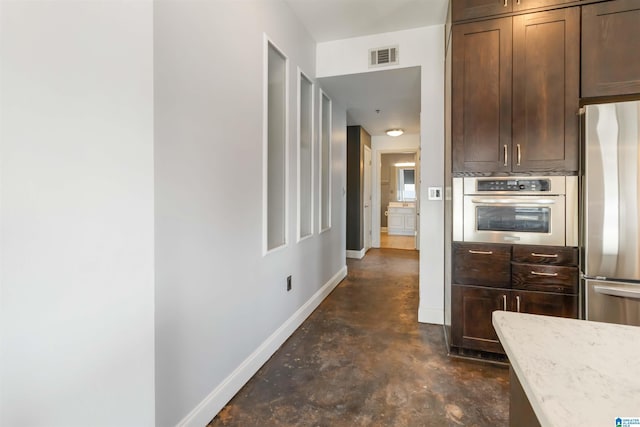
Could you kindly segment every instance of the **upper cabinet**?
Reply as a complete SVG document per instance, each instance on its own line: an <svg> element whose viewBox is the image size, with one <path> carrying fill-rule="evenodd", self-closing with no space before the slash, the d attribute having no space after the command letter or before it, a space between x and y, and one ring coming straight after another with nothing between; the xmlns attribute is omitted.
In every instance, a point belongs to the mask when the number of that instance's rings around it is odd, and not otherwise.
<svg viewBox="0 0 640 427"><path fill-rule="evenodd" d="M579 107L580 47L580 12L578 7L574 7L513 17L513 71L512 168L513 172L538 171L578 171L579 119L577 114Z"/></svg>
<svg viewBox="0 0 640 427"><path fill-rule="evenodd" d="M471 19L487 17L514 12L519 12L533 9L557 6L572 2L573 0L452 0L452 19L454 22Z"/></svg>
<svg viewBox="0 0 640 427"><path fill-rule="evenodd" d="M453 172L470 171L482 172L505 171L510 170L510 165L507 160L509 148L511 144L511 65L512 18L503 18L454 26L452 45L452 134Z"/></svg>
<svg viewBox="0 0 640 427"><path fill-rule="evenodd" d="M617 0L608 2L585 5L582 9L582 97L592 97L636 94L640 93L640 38L637 33L640 22L640 0Z"/></svg>
<svg viewBox="0 0 640 427"><path fill-rule="evenodd" d="M578 168L579 121L577 116L579 99L579 76L580 22L579 7L568 8L456 25L453 30L452 99L452 134L453 172L491 173L496 172L575 172Z"/></svg>

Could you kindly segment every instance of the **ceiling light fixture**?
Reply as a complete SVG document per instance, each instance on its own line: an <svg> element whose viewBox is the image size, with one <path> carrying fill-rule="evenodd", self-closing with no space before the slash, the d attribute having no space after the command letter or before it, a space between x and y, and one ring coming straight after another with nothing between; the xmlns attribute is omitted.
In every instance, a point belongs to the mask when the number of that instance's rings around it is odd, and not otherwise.
<svg viewBox="0 0 640 427"><path fill-rule="evenodd" d="M389 136L396 137L401 135L404 133L403 129L399 129L390 129L386 131L386 134Z"/></svg>
<svg viewBox="0 0 640 427"><path fill-rule="evenodd" d="M399 163L395 163L394 166L397 167L415 167L415 162L403 162Z"/></svg>

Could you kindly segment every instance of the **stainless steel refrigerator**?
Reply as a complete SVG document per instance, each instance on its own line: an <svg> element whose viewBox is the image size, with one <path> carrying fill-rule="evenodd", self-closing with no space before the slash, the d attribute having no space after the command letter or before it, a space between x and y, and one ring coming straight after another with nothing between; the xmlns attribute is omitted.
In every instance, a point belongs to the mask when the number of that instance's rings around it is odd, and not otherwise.
<svg viewBox="0 0 640 427"><path fill-rule="evenodd" d="M584 164L583 247L584 253L583 272L585 280L585 318L591 320L640 326L640 101L587 105L584 135L585 141Z"/></svg>

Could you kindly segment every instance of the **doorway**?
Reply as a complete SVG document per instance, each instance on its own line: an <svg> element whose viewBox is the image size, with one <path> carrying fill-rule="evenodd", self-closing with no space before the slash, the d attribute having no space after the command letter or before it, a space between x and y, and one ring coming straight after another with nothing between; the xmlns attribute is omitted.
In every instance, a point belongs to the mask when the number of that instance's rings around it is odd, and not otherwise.
<svg viewBox="0 0 640 427"><path fill-rule="evenodd" d="M417 246L417 228L418 224L417 217L419 205L418 200L419 189L418 184L418 171L417 152L383 152L379 153L377 184L379 191L378 202L376 208L380 211L379 238L379 247L384 248L415 250Z"/></svg>

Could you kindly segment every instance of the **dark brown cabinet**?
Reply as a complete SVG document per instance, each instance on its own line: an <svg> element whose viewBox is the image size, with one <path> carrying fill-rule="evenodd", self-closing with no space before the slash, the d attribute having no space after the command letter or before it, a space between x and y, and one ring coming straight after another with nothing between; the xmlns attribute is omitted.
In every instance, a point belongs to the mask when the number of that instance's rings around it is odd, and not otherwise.
<svg viewBox="0 0 640 427"><path fill-rule="evenodd" d="M511 245L505 245L462 243L453 243L453 279L455 283L467 285L480 285L490 287L508 287L511 279L510 263L511 259Z"/></svg>
<svg viewBox="0 0 640 427"><path fill-rule="evenodd" d="M453 285L452 290L452 344L458 347L497 353L504 352L492 324L492 313L497 310L504 310L508 303L508 291L504 290L478 287Z"/></svg>
<svg viewBox="0 0 640 427"><path fill-rule="evenodd" d="M510 164L507 159L511 143L511 83L512 61L511 56L512 18L504 18L453 26L452 41L452 151L454 172L497 172L510 170Z"/></svg>
<svg viewBox="0 0 640 427"><path fill-rule="evenodd" d="M640 94L640 38L637 33L640 20L640 2L636 0L617 0L608 2L587 5L582 7L582 97L593 97Z"/></svg>
<svg viewBox="0 0 640 427"><path fill-rule="evenodd" d="M513 172L528 171L578 171L579 119L577 114L579 107L580 25L580 8L573 7L517 16L513 18L513 103L511 164Z"/></svg>
<svg viewBox="0 0 640 427"><path fill-rule="evenodd" d="M454 173L534 172L573 172L578 170L579 121L577 116L579 100L580 22L579 7L568 8L457 25L453 28L452 101L452 148Z"/></svg>
<svg viewBox="0 0 640 427"><path fill-rule="evenodd" d="M454 241L452 254L451 325L451 343L454 348L497 353L504 353L492 326L492 312L498 310L506 310L525 313L575 318L578 316L578 288L577 249L569 247L463 243Z"/></svg>
<svg viewBox="0 0 640 427"><path fill-rule="evenodd" d="M453 0L452 5L452 19L454 22L471 19L480 18L509 13L514 12L519 12L533 9L550 7L561 5L572 2L574 0Z"/></svg>
<svg viewBox="0 0 640 427"><path fill-rule="evenodd" d="M577 295L571 295L542 292L510 291L511 301L511 305L510 310L522 313L545 315L559 317L576 318L578 313L578 299Z"/></svg>

